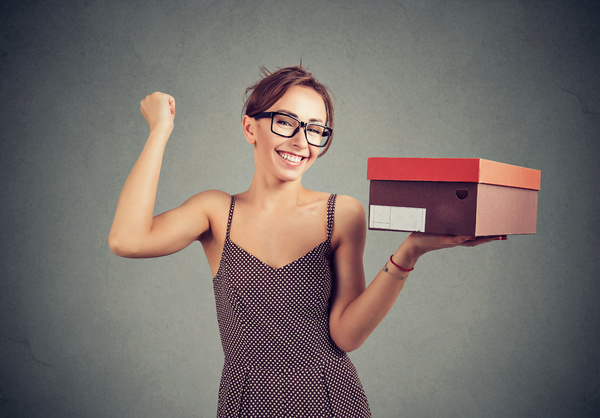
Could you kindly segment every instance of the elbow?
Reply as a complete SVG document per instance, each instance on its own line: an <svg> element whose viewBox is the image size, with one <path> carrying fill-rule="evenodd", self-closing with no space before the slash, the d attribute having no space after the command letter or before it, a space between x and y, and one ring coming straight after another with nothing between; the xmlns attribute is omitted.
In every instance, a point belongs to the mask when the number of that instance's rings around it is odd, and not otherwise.
<svg viewBox="0 0 600 418"><path fill-rule="evenodd" d="M333 332L330 328L330 334L333 341L337 347L346 352L351 352L360 348L366 339L358 335L343 335L340 333Z"/></svg>
<svg viewBox="0 0 600 418"><path fill-rule="evenodd" d="M346 352L351 352L360 348L367 338L370 332L366 332L362 327L355 323L350 324L346 321L341 321L341 319L330 316L329 325L329 329L330 337L337 347Z"/></svg>
<svg viewBox="0 0 600 418"><path fill-rule="evenodd" d="M118 239L117 239L111 234L108 239L108 245L110 250L116 255L122 257L127 257L126 253L123 249Z"/></svg>
<svg viewBox="0 0 600 418"><path fill-rule="evenodd" d="M136 258L137 253L132 245L125 243L127 242L113 232L111 231L108 238L108 245L110 250L116 255L120 257L129 258Z"/></svg>
<svg viewBox="0 0 600 418"><path fill-rule="evenodd" d="M355 342L347 341L345 342L336 342L336 345L342 350L347 353L356 350L362 346L363 342L364 341L357 341Z"/></svg>

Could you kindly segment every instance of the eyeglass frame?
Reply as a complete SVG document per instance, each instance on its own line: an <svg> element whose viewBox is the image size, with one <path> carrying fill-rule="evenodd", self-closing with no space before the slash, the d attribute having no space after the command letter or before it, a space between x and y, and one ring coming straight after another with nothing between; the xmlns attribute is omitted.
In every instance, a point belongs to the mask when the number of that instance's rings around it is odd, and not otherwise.
<svg viewBox="0 0 600 418"><path fill-rule="evenodd" d="M272 112L261 112L250 117L257 119L271 118L271 132L279 136L286 138L290 138L297 134L300 129L304 128L305 137L308 144L321 148L326 147L330 139L333 134L333 129L322 124L317 123L313 122L305 122L301 121L296 117L286 113L274 111ZM297 121L299 124L294 130L292 134L288 136L278 133L273 130L273 120L275 115L280 115L288 117ZM323 128L329 132L329 135L326 136L327 138L324 144L312 144L308 138L307 129L306 129L308 125L315 125ZM325 135L322 135L323 138Z"/></svg>

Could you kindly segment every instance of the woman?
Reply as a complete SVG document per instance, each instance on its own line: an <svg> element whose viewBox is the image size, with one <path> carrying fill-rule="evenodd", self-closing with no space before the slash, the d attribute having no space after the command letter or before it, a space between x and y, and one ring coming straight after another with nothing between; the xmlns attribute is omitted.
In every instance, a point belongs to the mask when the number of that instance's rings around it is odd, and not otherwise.
<svg viewBox="0 0 600 418"><path fill-rule="evenodd" d="M110 248L115 254L125 257L156 257L179 251L195 241L201 241L212 271L218 318L225 359L219 395L218 416L370 417L368 404L355 370L346 353L359 347L389 311L420 256L435 249L457 246L472 246L503 237L438 236L412 233L390 258L366 289L362 257L367 233L364 209L356 199L304 189L301 183L303 174L331 145L333 133L333 106L327 89L302 67L291 67L268 73L248 90L242 125L246 140L254 152L255 170L249 190L234 196L218 191L206 191L193 196L178 208L153 217L155 198L164 149L174 126L175 100L169 95L155 92L141 101L141 111L150 126L150 135L140 156L123 186L109 237Z"/></svg>

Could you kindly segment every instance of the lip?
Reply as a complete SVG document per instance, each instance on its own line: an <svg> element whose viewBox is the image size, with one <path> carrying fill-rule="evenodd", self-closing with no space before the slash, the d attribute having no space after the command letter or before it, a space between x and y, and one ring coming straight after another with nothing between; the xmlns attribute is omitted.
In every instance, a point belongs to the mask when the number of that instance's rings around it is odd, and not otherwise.
<svg viewBox="0 0 600 418"><path fill-rule="evenodd" d="M290 165L296 166L301 164L310 157L306 156L292 152L284 150L275 150L276 153L280 158L284 162ZM301 160L297 162L287 160L280 154L282 153L289 154L289 155L302 158L301 159Z"/></svg>

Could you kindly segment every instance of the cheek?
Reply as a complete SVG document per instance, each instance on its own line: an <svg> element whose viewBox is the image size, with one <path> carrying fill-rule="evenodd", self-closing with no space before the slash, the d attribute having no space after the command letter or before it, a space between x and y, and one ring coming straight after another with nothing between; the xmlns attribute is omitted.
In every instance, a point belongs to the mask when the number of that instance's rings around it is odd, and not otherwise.
<svg viewBox="0 0 600 418"><path fill-rule="evenodd" d="M276 145L276 141L269 134L265 133L264 133L258 137L256 137L255 145L256 145L258 149L262 150L263 152L265 151L274 149Z"/></svg>
<svg viewBox="0 0 600 418"><path fill-rule="evenodd" d="M320 152L320 148L311 146L310 149L309 165L310 164L312 164L318 157Z"/></svg>

